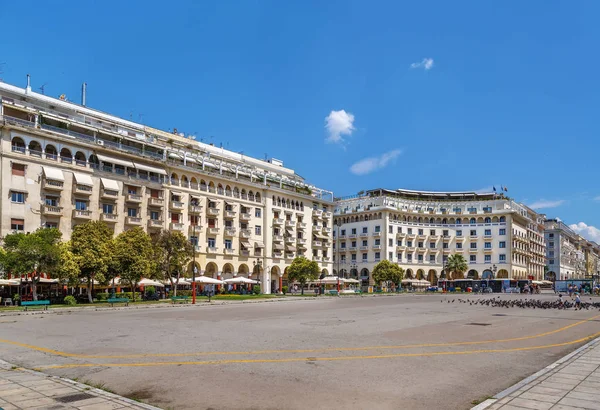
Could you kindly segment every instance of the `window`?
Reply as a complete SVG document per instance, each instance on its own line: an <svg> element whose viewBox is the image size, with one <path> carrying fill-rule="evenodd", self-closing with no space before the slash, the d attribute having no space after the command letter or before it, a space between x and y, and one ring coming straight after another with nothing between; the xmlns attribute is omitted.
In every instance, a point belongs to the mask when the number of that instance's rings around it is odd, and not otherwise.
<svg viewBox="0 0 600 410"><path fill-rule="evenodd" d="M470 255L470 262L475 263L476 261L476 255Z"/></svg>
<svg viewBox="0 0 600 410"><path fill-rule="evenodd" d="M470 230L470 236L477 236L477 231L475 230Z"/></svg>
<svg viewBox="0 0 600 410"><path fill-rule="evenodd" d="M50 206L58 206L59 202L59 198L58 197L50 196L46 196L45 199L45 205Z"/></svg>
<svg viewBox="0 0 600 410"><path fill-rule="evenodd" d="M137 217L137 208L128 208L127 212L127 216L130 217Z"/></svg>
<svg viewBox="0 0 600 410"><path fill-rule="evenodd" d="M484 262L487 263L491 263L491 255L484 255Z"/></svg>
<svg viewBox="0 0 600 410"><path fill-rule="evenodd" d="M423 255L418 255L418 260L419 262L423 262Z"/></svg>
<svg viewBox="0 0 600 410"><path fill-rule="evenodd" d="M470 244L470 249L477 249L477 243L475 242L471 243Z"/></svg>
<svg viewBox="0 0 600 410"><path fill-rule="evenodd" d="M261 216L261 209L259 208L255 208L255 217L260 218Z"/></svg>
<svg viewBox="0 0 600 410"><path fill-rule="evenodd" d="M460 237L464 235L463 234L462 230L457 230L456 233L456 235Z"/></svg>
<svg viewBox="0 0 600 410"><path fill-rule="evenodd" d="M54 222L46 222L45 227L48 228L58 228L58 223Z"/></svg>
<svg viewBox="0 0 600 410"><path fill-rule="evenodd" d="M504 241L500 241L499 244L499 248L506 248L506 242Z"/></svg>
<svg viewBox="0 0 600 410"><path fill-rule="evenodd" d="M193 226L198 226L200 221L200 217L197 215L190 215L190 224ZM227 223L229 222L230 223L231 221L225 221L227 226Z"/></svg>
<svg viewBox="0 0 600 410"><path fill-rule="evenodd" d="M402 246L402 240L397 240L397 246Z"/></svg>
<svg viewBox="0 0 600 410"><path fill-rule="evenodd" d="M216 243L215 238L208 238L208 247L213 248L215 248Z"/></svg>
<svg viewBox="0 0 600 410"><path fill-rule="evenodd" d="M429 255L429 261L433 263L434 263L436 258L435 259L435 255Z"/></svg>
<svg viewBox="0 0 600 410"><path fill-rule="evenodd" d="M352 254L351 256L351 260L354 261L358 260L357 259L356 256L357 256L356 254Z"/></svg>
<svg viewBox="0 0 600 410"><path fill-rule="evenodd" d="M505 262L506 260L506 255L504 254L500 254L499 257L499 261L501 262Z"/></svg>
<svg viewBox="0 0 600 410"><path fill-rule="evenodd" d="M418 235L423 235L424 234L424 230L422 229L418 229Z"/></svg>
<svg viewBox="0 0 600 410"><path fill-rule="evenodd" d="M127 186L127 193L129 194L136 195L137 193L137 188L132 186ZM179 197L175 195L172 195L172 200L175 201L179 201Z"/></svg>
<svg viewBox="0 0 600 410"><path fill-rule="evenodd" d="M362 242L362 246L368 246L368 241L367 240L363 240Z"/></svg>
<svg viewBox="0 0 600 410"><path fill-rule="evenodd" d="M380 239L376 239L375 241L375 245L381 245L381 243Z"/></svg>
<svg viewBox="0 0 600 410"><path fill-rule="evenodd" d="M257 225L255 227L255 234L257 235L261 235L261 226Z"/></svg>
<svg viewBox="0 0 600 410"><path fill-rule="evenodd" d="M393 252L389 252L388 255L388 260L392 261L393 259Z"/></svg>
<svg viewBox="0 0 600 410"><path fill-rule="evenodd" d="M448 245L450 244L446 243L443 243L443 249L448 249L449 246Z"/></svg>
<svg viewBox="0 0 600 410"><path fill-rule="evenodd" d="M457 249L462 249L462 243L457 243L456 246Z"/></svg>
<svg viewBox="0 0 600 410"><path fill-rule="evenodd" d="M351 246L351 247L355 248L357 245L357 241L352 241Z"/></svg>
<svg viewBox="0 0 600 410"><path fill-rule="evenodd" d="M484 235L485 234L487 236L491 236L491 229L485 229Z"/></svg>
<svg viewBox="0 0 600 410"><path fill-rule="evenodd" d="M24 220L22 219L18 219L12 218L11 221L11 230L20 231L24 231Z"/></svg>
<svg viewBox="0 0 600 410"><path fill-rule="evenodd" d="M402 227L397 227L397 233L402 233Z"/></svg>
<svg viewBox="0 0 600 410"><path fill-rule="evenodd" d="M554 265L554 260L549 260L549 264L552 265Z"/></svg>
<svg viewBox="0 0 600 410"><path fill-rule="evenodd" d="M389 226L388 229L389 227L388 231L390 234L393 233L393 226Z"/></svg>
<svg viewBox="0 0 600 410"><path fill-rule="evenodd" d="M407 245L408 247L412 247L413 246L413 242L411 241L407 241Z"/></svg>
<svg viewBox="0 0 600 410"><path fill-rule="evenodd" d="M454 209L453 207L453 212L459 214L463 211L462 210L460 207L455 207Z"/></svg>
<svg viewBox="0 0 600 410"><path fill-rule="evenodd" d="M87 210L87 203L86 201L76 200L75 205L75 209L78 210L83 211Z"/></svg>
<svg viewBox="0 0 600 410"><path fill-rule="evenodd" d="M436 234L436 230L434 229L432 230L430 230L430 235L435 236Z"/></svg>
<svg viewBox="0 0 600 410"><path fill-rule="evenodd" d="M505 216L502 216L499 218L499 222L503 223L507 221L506 220Z"/></svg>
<svg viewBox="0 0 600 410"><path fill-rule="evenodd" d="M150 219L153 220L158 220L160 219L160 215L158 211L151 211L150 214Z"/></svg>
<svg viewBox="0 0 600 410"><path fill-rule="evenodd" d="M341 248L344 249L346 248L346 242L342 242L341 244Z"/></svg>
<svg viewBox="0 0 600 410"><path fill-rule="evenodd" d="M346 255L341 255L341 258L340 259L342 263L345 263L346 259Z"/></svg>
<svg viewBox="0 0 600 410"><path fill-rule="evenodd" d="M408 234L412 234L412 228L407 228Z"/></svg>
<svg viewBox="0 0 600 410"><path fill-rule="evenodd" d="M554 247L554 242L552 241L550 242L549 243L549 247L552 248Z"/></svg>
<svg viewBox="0 0 600 410"><path fill-rule="evenodd" d="M388 245L391 246L393 246L393 240L391 237L388 241Z"/></svg>
<svg viewBox="0 0 600 410"><path fill-rule="evenodd" d="M474 224L476 223L476 219L475 218L471 218L469 222L470 224Z"/></svg>
<svg viewBox="0 0 600 410"><path fill-rule="evenodd" d="M106 214L113 214L113 210L114 206L111 204L102 204L103 213Z"/></svg>
<svg viewBox="0 0 600 410"><path fill-rule="evenodd" d="M554 251L552 250L553 251L549 251L549 257L554 257Z"/></svg>
<svg viewBox="0 0 600 410"><path fill-rule="evenodd" d="M449 235L449 231L447 230L443 230L443 236L448 236Z"/></svg>
<svg viewBox="0 0 600 410"><path fill-rule="evenodd" d="M368 255L367 253L363 253L362 255L362 259L363 261L367 261Z"/></svg>
<svg viewBox="0 0 600 410"><path fill-rule="evenodd" d="M429 246L431 249L435 248L435 242L431 242L430 241Z"/></svg>
<svg viewBox="0 0 600 410"><path fill-rule="evenodd" d="M232 241L229 239L225 239L224 243L225 249L232 249Z"/></svg>
<svg viewBox="0 0 600 410"><path fill-rule="evenodd" d="M375 252L375 260L379 260L380 258L380 252Z"/></svg>
<svg viewBox="0 0 600 410"><path fill-rule="evenodd" d="M11 202L16 203L24 203L25 195L24 193L20 192L11 191Z"/></svg>
<svg viewBox="0 0 600 410"><path fill-rule="evenodd" d="M550 233L549 236L549 238L554 238L554 233Z"/></svg>
<svg viewBox="0 0 600 410"><path fill-rule="evenodd" d="M356 228L352 228L351 232L354 236L355 234L356 236L357 230Z"/></svg>
<svg viewBox="0 0 600 410"><path fill-rule="evenodd" d="M192 246L197 247L198 245L198 237L196 236L190 236L189 240L192 245Z"/></svg>
<svg viewBox="0 0 600 410"><path fill-rule="evenodd" d="M407 254L407 260L408 262L412 262L412 254Z"/></svg>
<svg viewBox="0 0 600 410"><path fill-rule="evenodd" d="M375 232L380 232L381 231L381 227L379 226L375 226Z"/></svg>
<svg viewBox="0 0 600 410"><path fill-rule="evenodd" d="M423 246L423 242L421 241L418 242L418 247L421 248L425 247Z"/></svg>
<svg viewBox="0 0 600 410"><path fill-rule="evenodd" d="M24 164L12 163L12 175L19 176L25 176L25 166Z"/></svg>
<svg viewBox="0 0 600 410"><path fill-rule="evenodd" d="M492 246L491 242L485 242L484 244L484 248L487 249L491 249L492 247Z"/></svg>
<svg viewBox="0 0 600 410"><path fill-rule="evenodd" d="M499 235L506 235L506 230L505 228L501 228L499 231Z"/></svg>
<svg viewBox="0 0 600 410"><path fill-rule="evenodd" d="M232 228L234 227L233 222L234 221L229 220L225 220L225 227L228 228Z"/></svg>
<svg viewBox="0 0 600 410"><path fill-rule="evenodd" d="M347 230L343 229L341 231L341 236L345 236L346 235L346 231Z"/></svg>

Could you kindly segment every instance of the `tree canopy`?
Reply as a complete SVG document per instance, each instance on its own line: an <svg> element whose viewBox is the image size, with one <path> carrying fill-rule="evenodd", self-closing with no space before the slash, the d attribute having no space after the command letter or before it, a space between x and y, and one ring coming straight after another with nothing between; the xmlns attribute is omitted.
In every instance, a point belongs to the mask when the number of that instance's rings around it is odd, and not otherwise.
<svg viewBox="0 0 600 410"><path fill-rule="evenodd" d="M156 264L156 273L159 278L170 281L176 296L177 284L187 265L193 257L195 250L191 243L181 232L164 230L152 237L152 241L154 248L154 256ZM175 274L175 279L172 275Z"/></svg>
<svg viewBox="0 0 600 410"><path fill-rule="evenodd" d="M292 282L297 281L302 285L301 289L302 295L304 292L304 286L307 282L317 280L320 271L317 262L308 259L302 256L295 258L287 269L288 276L288 280Z"/></svg>
<svg viewBox="0 0 600 410"><path fill-rule="evenodd" d="M374 267L372 276L374 281L379 285L383 282L392 282L397 285L403 280L404 275L404 271L402 268L388 260L382 260Z"/></svg>
<svg viewBox="0 0 600 410"><path fill-rule="evenodd" d="M153 257L153 246L149 235L139 227L123 232L116 237L115 242L114 260L122 281L128 283L133 290L143 277L148 277L152 271ZM135 290L132 295L135 302Z"/></svg>
<svg viewBox="0 0 600 410"><path fill-rule="evenodd" d="M454 254L449 256L446 265L446 270L452 274L451 278L454 278L459 275L462 276L467 271L468 267L467 261L462 255L458 254Z"/></svg>

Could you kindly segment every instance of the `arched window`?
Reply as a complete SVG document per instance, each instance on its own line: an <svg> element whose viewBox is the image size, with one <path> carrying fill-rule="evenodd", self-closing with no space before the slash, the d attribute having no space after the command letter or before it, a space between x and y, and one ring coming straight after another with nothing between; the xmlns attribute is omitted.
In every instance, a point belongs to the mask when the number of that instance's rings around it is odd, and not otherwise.
<svg viewBox="0 0 600 410"><path fill-rule="evenodd" d="M254 193L251 191L250 190L248 194L248 198L250 201L254 201Z"/></svg>
<svg viewBox="0 0 600 410"><path fill-rule="evenodd" d="M84 153L80 151L77 151L75 155L75 164L79 166L86 166L86 158Z"/></svg>
<svg viewBox="0 0 600 410"><path fill-rule="evenodd" d="M32 140L29 144L29 154L35 156L40 157L42 156L42 152L43 150L39 142L35 140Z"/></svg>
<svg viewBox="0 0 600 410"><path fill-rule="evenodd" d="M96 155L95 154L91 154L89 157L89 162L91 167L97 169L99 168L99 161ZM46 149L46 155L48 158L48 147L50 146L47 146Z"/></svg>
<svg viewBox="0 0 600 410"><path fill-rule="evenodd" d="M491 219L490 217L486 217L484 221L486 223L491 223Z"/></svg>
<svg viewBox="0 0 600 410"><path fill-rule="evenodd" d="M474 224L476 223L476 219L475 218L471 218L469 222L470 224Z"/></svg>
<svg viewBox="0 0 600 410"><path fill-rule="evenodd" d="M460 225L461 223L462 225L462 220L461 218L457 218L456 220L456 224Z"/></svg>
<svg viewBox="0 0 600 410"><path fill-rule="evenodd" d="M18 152L25 153L26 149L25 143L24 143L23 139L22 139L18 137L14 137L11 143L13 152Z"/></svg>
<svg viewBox="0 0 600 410"><path fill-rule="evenodd" d="M257 192L255 196L256 203L257 202L261 202L261 197L260 193Z"/></svg>
<svg viewBox="0 0 600 410"><path fill-rule="evenodd" d="M61 162L70 163L72 162L72 155L71 151L67 148L62 148L60 154L60 160Z"/></svg>
<svg viewBox="0 0 600 410"><path fill-rule="evenodd" d="M500 222L506 222L506 218L503 216L500 217Z"/></svg>
<svg viewBox="0 0 600 410"><path fill-rule="evenodd" d="M53 145L49 144L47 145L46 146L45 151L46 159L55 160L59 159L58 158L58 154L57 150ZM97 162L97 157L96 160Z"/></svg>
<svg viewBox="0 0 600 410"><path fill-rule="evenodd" d="M171 184L174 185L178 185L179 183L179 179L177 174L176 173L172 173L171 178Z"/></svg>

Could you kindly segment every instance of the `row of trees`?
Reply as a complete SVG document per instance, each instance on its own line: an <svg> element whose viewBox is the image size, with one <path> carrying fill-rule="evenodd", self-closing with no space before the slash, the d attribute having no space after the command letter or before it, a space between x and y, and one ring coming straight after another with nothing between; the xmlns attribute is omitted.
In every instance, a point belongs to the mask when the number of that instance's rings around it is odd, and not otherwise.
<svg viewBox="0 0 600 410"><path fill-rule="evenodd" d="M106 224L97 220L75 226L70 241L62 241L62 233L57 228L41 228L32 233L13 233L5 236L0 251L0 266L3 272L18 276L31 274L32 297L37 300L37 289L42 273L46 273L64 283L73 286L86 283L88 298L92 304L92 285L94 281L107 284L117 276L133 289L143 277L161 280L169 280L176 291L176 286L193 256L194 248L182 233L165 230L151 236L138 227L124 232L115 237Z"/></svg>

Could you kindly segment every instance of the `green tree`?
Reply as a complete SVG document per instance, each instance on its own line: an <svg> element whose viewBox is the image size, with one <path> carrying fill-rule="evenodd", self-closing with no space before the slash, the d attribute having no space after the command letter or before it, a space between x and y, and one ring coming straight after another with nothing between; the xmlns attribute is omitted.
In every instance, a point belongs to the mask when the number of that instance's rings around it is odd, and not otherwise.
<svg viewBox="0 0 600 410"><path fill-rule="evenodd" d="M25 234L18 232L7 235L4 239L4 266L6 270L19 275L27 275L31 274L32 290L33 299L38 300L37 289L42 273L45 273L53 275L59 264L60 254L60 242L62 235L58 229L54 228L41 228L34 232Z"/></svg>
<svg viewBox="0 0 600 410"><path fill-rule="evenodd" d="M182 272L185 272L185 268L194 255L195 250L190 241L180 232L174 231L163 230L159 233L151 238L154 246L154 258L156 275L161 279L170 281L176 297L177 294L177 285L181 276Z"/></svg>
<svg viewBox="0 0 600 410"><path fill-rule="evenodd" d="M446 264L446 271L452 274L446 279L453 279L460 276L461 279L468 268L467 260L460 254L454 254L449 256Z"/></svg>
<svg viewBox="0 0 600 410"><path fill-rule="evenodd" d="M296 281L301 284L301 290L302 296L304 293L304 287L307 282L316 280L318 278L320 271L317 262L309 260L302 256L300 257L296 257L288 268L287 270L288 274L288 280L292 282Z"/></svg>
<svg viewBox="0 0 600 410"><path fill-rule="evenodd" d="M84 224L78 225L74 228L71 238L71 250L73 254L80 271L80 277L86 279L88 299L90 303L93 303L92 290L93 280L104 282L104 278L112 259L113 244L112 246L113 231L104 222L98 221L91 221Z"/></svg>
<svg viewBox="0 0 600 410"><path fill-rule="evenodd" d="M388 260L382 260L374 267L372 276L374 281L376 282L379 287L382 282L391 282L398 286L403 279L404 275L404 270L396 264L393 263Z"/></svg>
<svg viewBox="0 0 600 410"><path fill-rule="evenodd" d="M65 283L70 286L74 286L78 284L80 272L79 266L71 249L71 242L64 242L60 244L59 255L59 263L55 271L56 275L55 277L63 283Z"/></svg>
<svg viewBox="0 0 600 410"><path fill-rule="evenodd" d="M148 234L139 227L123 232L116 237L115 244L115 248L114 259L122 280L129 284L133 291L133 299L135 302L135 289L142 278L150 275L152 267L152 258L154 255L152 242Z"/></svg>

